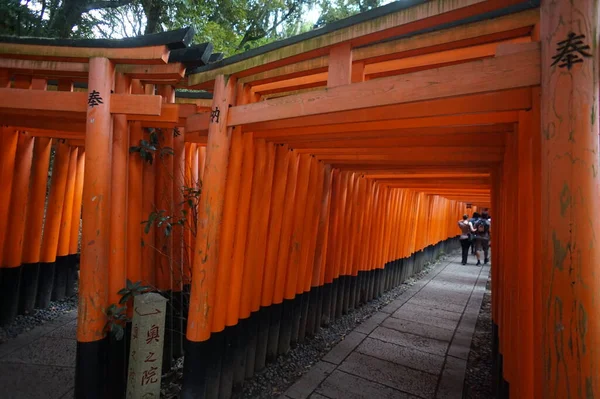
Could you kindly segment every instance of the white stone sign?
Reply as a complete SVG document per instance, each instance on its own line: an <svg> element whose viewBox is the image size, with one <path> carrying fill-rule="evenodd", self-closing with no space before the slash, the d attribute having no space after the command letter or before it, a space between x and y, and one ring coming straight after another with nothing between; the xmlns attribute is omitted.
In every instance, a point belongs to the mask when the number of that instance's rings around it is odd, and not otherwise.
<svg viewBox="0 0 600 399"><path fill-rule="evenodd" d="M134 305L127 385L127 399L160 399L160 394L162 361L164 340L164 331L167 299L156 293L147 293L134 297Z"/></svg>

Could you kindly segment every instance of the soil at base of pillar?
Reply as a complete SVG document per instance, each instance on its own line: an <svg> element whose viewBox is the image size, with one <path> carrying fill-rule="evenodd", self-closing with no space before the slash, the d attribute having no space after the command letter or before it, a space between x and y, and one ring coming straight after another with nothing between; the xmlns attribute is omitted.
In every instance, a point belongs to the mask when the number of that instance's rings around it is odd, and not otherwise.
<svg viewBox="0 0 600 399"><path fill-rule="evenodd" d="M494 397L493 384L493 331L491 315L491 305L490 284L491 280L488 280L487 287L477 321L474 335L471 343L471 347L467 365L464 387L464 398L469 399L481 399Z"/></svg>

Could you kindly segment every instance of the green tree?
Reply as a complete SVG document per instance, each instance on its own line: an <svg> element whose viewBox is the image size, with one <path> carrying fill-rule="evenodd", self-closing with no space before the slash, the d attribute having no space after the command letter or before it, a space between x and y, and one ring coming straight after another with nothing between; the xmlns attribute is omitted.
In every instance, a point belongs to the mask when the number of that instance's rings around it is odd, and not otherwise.
<svg viewBox="0 0 600 399"><path fill-rule="evenodd" d="M319 5L321 10L319 18L315 26L320 27L332 22L349 17L356 14L368 11L374 8L381 6L384 0L320 0Z"/></svg>

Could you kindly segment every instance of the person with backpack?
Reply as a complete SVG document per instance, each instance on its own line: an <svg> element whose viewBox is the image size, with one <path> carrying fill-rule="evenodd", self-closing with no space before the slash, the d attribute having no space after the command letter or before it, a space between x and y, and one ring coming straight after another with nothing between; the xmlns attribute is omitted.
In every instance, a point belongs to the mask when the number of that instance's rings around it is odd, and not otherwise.
<svg viewBox="0 0 600 399"><path fill-rule="evenodd" d="M474 245L477 258L477 266L481 265L482 263L487 264L489 261L488 257L489 245L489 230L490 224L489 224L487 215L483 214L475 224L475 240L474 238L475 245Z"/></svg>
<svg viewBox="0 0 600 399"><path fill-rule="evenodd" d="M458 225L461 231L460 240L462 251L462 266L467 264L468 255L472 240L472 233L476 230L472 224L468 219L468 215L463 215L463 220L458 221Z"/></svg>
<svg viewBox="0 0 600 399"><path fill-rule="evenodd" d="M480 218L480 214L478 212L474 212L471 219L469 221L473 227L474 226L475 226L477 222L478 222ZM475 254L475 243L473 237L470 241L470 244L471 252L474 256Z"/></svg>

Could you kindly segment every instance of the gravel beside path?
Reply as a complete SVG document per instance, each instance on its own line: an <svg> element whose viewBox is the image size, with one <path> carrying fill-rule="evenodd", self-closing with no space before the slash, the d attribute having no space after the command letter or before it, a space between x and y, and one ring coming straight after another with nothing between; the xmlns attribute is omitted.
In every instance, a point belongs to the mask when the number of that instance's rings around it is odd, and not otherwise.
<svg viewBox="0 0 600 399"><path fill-rule="evenodd" d="M9 325L0 328L0 345L11 339L15 338L21 334L47 322L54 320L67 313L77 309L78 299L77 292L72 296L59 301L53 301L47 309L38 309L34 310L33 314L27 315L20 315Z"/></svg>
<svg viewBox="0 0 600 399"><path fill-rule="evenodd" d="M464 398L469 399L487 399L494 398L492 387L492 329L490 280L488 280L486 291L478 318L468 360L464 389Z"/></svg>

